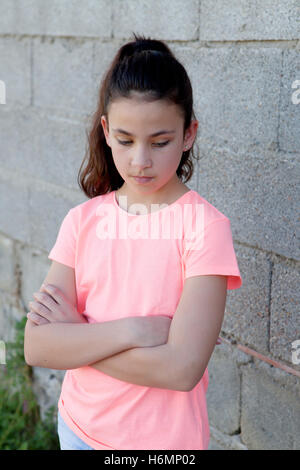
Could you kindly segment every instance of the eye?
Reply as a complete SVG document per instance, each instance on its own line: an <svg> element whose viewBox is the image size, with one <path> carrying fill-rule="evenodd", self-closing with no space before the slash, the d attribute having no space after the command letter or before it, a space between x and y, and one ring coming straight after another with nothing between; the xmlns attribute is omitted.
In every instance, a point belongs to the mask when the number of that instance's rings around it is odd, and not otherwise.
<svg viewBox="0 0 300 470"><path fill-rule="evenodd" d="M162 147L168 144L169 142L170 141L165 141L167 142L163 142L154 144L153 145L160 147ZM130 144L133 142L131 141L122 141L118 140L118 143L122 144L120 145L125 145L125 146Z"/></svg>
<svg viewBox="0 0 300 470"><path fill-rule="evenodd" d="M167 145L169 142L170 141L165 141L165 142L154 144L155 145L159 146L157 147L162 147Z"/></svg>

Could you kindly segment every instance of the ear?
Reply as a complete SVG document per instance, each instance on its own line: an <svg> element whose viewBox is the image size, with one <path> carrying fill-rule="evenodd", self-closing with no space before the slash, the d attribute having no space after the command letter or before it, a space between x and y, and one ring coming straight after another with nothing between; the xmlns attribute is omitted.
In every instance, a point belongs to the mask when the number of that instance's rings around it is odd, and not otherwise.
<svg viewBox="0 0 300 470"><path fill-rule="evenodd" d="M190 126L186 129L184 139L184 143L185 147L190 148L191 148L197 135L197 131L199 123L196 119L193 119L191 122Z"/></svg>
<svg viewBox="0 0 300 470"><path fill-rule="evenodd" d="M102 115L101 118L101 123L105 137L106 141L108 146L111 146L109 132L108 127L108 123L105 115Z"/></svg>

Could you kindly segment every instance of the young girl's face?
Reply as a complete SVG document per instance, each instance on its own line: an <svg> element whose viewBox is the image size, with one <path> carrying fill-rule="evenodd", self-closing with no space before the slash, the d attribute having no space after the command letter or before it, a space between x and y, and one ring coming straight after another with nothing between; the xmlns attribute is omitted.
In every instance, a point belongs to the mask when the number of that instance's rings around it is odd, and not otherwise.
<svg viewBox="0 0 300 470"><path fill-rule="evenodd" d="M149 102L143 101L141 96L136 96L130 99L122 98L112 102L108 112L108 122L103 114L101 120L107 143L111 148L113 159L118 172L124 180L127 191L140 192L150 194L164 187L170 189L174 186L178 186L179 180L176 173L185 146L190 147L194 139L197 126L191 131L187 130L185 141L183 134L183 117L178 107L163 100ZM143 176L152 178L143 184L138 182L134 177Z"/></svg>

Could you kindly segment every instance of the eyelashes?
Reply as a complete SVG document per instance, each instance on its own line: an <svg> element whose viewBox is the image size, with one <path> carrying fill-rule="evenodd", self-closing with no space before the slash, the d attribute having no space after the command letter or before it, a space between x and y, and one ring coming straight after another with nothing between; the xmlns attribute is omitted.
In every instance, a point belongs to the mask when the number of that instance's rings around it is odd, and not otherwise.
<svg viewBox="0 0 300 470"><path fill-rule="evenodd" d="M130 145L133 142L129 141L123 141L117 140L119 144L126 146ZM163 147L167 145L170 141L168 141L164 142L155 144L152 145L159 147Z"/></svg>

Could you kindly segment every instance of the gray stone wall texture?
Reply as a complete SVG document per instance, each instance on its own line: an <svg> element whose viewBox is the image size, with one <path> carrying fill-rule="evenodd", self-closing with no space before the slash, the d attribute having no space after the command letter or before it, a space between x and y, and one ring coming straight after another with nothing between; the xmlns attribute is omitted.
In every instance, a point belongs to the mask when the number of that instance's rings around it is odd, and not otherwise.
<svg viewBox="0 0 300 470"><path fill-rule="evenodd" d="M236 291L228 291L225 318L221 333L222 343L215 348L209 364L210 381L207 398L211 432L210 450L237 449L300 449L300 346L292 354L292 343L300 339L299 300L300 262L299 225L300 127L300 5L298 0L266 0L262 2L247 0L84 0L0 0L0 73L2 100L0 107L0 339L7 342L12 338L15 320L29 312L28 303L45 278L51 263L47 256L55 241L61 221L70 208L86 200L75 179L85 151L86 139L85 131L89 116L94 109L101 77L119 47L132 38L132 31L166 41L187 69L193 85L196 115L199 125L196 148L200 158L194 175L188 184L230 218L237 257L244 285ZM34 368L34 386L43 414L49 405L56 404L64 371Z"/></svg>

